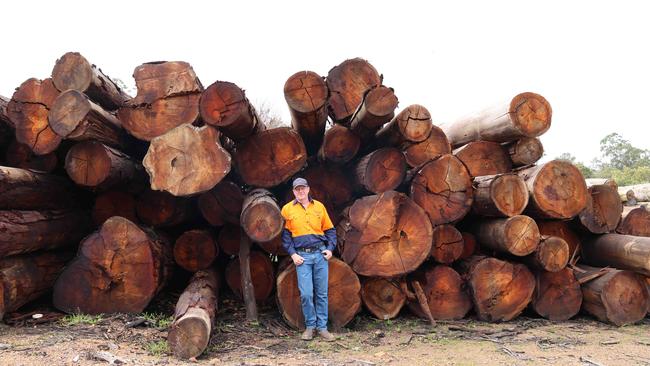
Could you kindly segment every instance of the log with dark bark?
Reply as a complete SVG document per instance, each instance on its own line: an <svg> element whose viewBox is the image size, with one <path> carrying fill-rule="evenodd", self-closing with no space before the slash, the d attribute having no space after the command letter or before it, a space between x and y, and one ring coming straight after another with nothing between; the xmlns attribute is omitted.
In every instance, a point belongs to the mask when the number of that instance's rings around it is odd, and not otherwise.
<svg viewBox="0 0 650 366"><path fill-rule="evenodd" d="M472 177L507 173L511 171L512 165L510 159L501 145L495 142L483 141L473 141L457 149L453 152L456 157L463 162Z"/></svg>
<svg viewBox="0 0 650 366"><path fill-rule="evenodd" d="M617 227L621 219L621 215L623 210L623 206L616 190L607 185L595 185L588 188L588 194L587 205L579 214L577 221L586 229L591 233L600 234L614 231Z"/></svg>
<svg viewBox="0 0 650 366"><path fill-rule="evenodd" d="M138 222L136 214L136 202L134 196L128 192L113 190L97 195L92 210L92 218L95 225L100 227L108 218L115 216L123 217L133 222Z"/></svg>
<svg viewBox="0 0 650 366"><path fill-rule="evenodd" d="M525 257L524 258L525 263L532 267L542 271L551 272L556 272L560 271L566 267L570 258L569 246L565 240L559 237L553 236L542 236L541 241L533 253Z"/></svg>
<svg viewBox="0 0 650 366"><path fill-rule="evenodd" d="M150 177L152 190L164 190L176 196L189 196L208 191L218 183L230 172L231 164L231 155L219 144L219 132L211 126L196 127L189 124L183 124L152 140L147 153L143 160L143 164Z"/></svg>
<svg viewBox="0 0 650 366"><path fill-rule="evenodd" d="M243 201L240 221L242 227L249 237L255 242L265 242L271 240L279 235L284 226L284 220L281 214L280 208L276 200L270 192L264 189L255 189L247 194Z"/></svg>
<svg viewBox="0 0 650 366"><path fill-rule="evenodd" d="M350 120L350 130L360 138L364 143L368 143L375 135L378 130L386 123L393 119L395 110L398 105L398 100L394 93L394 89L381 85L372 87L365 92L362 100Z"/></svg>
<svg viewBox="0 0 650 366"><path fill-rule="evenodd" d="M416 269L430 254L432 242L432 228L424 210L405 195L394 191L389 191L382 194L364 197L355 201L353 205L344 211L343 218L337 226L337 235L342 259L352 267L356 273L366 276L392 277L408 273Z"/></svg>
<svg viewBox="0 0 650 366"><path fill-rule="evenodd" d="M621 234L639 236L650 237L650 212L645 205L639 207L630 209L626 208L624 210L622 219L615 231Z"/></svg>
<svg viewBox="0 0 650 366"><path fill-rule="evenodd" d="M54 286L53 302L55 307L67 313L85 313L92 314L122 312L127 313L140 313L163 287L170 276L173 265L171 246L153 233L140 228L128 220L120 217L112 217L104 223L98 231L86 237L80 246L78 256L68 264Z"/></svg>
<svg viewBox="0 0 650 366"><path fill-rule="evenodd" d="M275 281L274 269L271 261L268 255L260 251L250 250L250 262L251 280L254 290L254 299L259 303L263 302L268 299L274 289ZM227 265L225 271L225 279L228 286L239 299L243 299L241 280L240 258L234 257Z"/></svg>
<svg viewBox="0 0 650 366"><path fill-rule="evenodd" d="M86 95L76 90L68 90L61 93L55 100L48 113L48 122L51 129L62 138L79 141L88 140L96 140L110 146L118 148L122 148L126 145L125 132L120 122L115 115L105 110L100 106L91 101Z"/></svg>
<svg viewBox="0 0 650 366"><path fill-rule="evenodd" d="M300 135L304 142L309 155L315 154L318 150L323 140L328 113L327 108L328 91L327 86L323 78L314 72L310 71L301 71L289 77L284 86L284 95L290 111L292 119L292 126Z"/></svg>
<svg viewBox="0 0 650 366"><path fill-rule="evenodd" d="M231 224L225 224L220 230L217 237L217 242L222 252L230 256L234 256L238 255L240 246L241 236L241 229L239 226Z"/></svg>
<svg viewBox="0 0 650 366"><path fill-rule="evenodd" d="M476 313L481 320L495 322L512 320L522 312L531 300L535 286L535 278L525 265L512 263L494 258L481 256L474 256L460 262L460 272L466 280L468 284Z"/></svg>
<svg viewBox="0 0 650 366"><path fill-rule="evenodd" d="M242 205L244 197L240 187L234 182L227 180L221 180L215 187L199 196L198 201L198 206L204 219L214 226L222 226L227 223L239 225Z"/></svg>
<svg viewBox="0 0 650 366"><path fill-rule="evenodd" d="M510 142L523 137L538 137L550 128L552 112L550 104L540 95L534 93L526 92L517 95L509 101L459 119L453 123L442 127L453 146L457 147L472 141L483 140L497 142Z"/></svg>
<svg viewBox="0 0 650 366"><path fill-rule="evenodd" d="M72 247L76 246L83 237L91 230L89 213L79 210L24 211L13 210L11 211L0 211L0 258L12 255L27 253L39 250Z"/></svg>
<svg viewBox="0 0 650 366"><path fill-rule="evenodd" d="M461 233L463 240L463 251L459 259L466 259L472 256L479 251L478 244L474 235L468 232L463 232Z"/></svg>
<svg viewBox="0 0 650 366"><path fill-rule="evenodd" d="M568 219L577 215L586 207L588 199L588 191L582 174L571 162L560 160L554 160L547 163L518 171L517 174L525 180L530 196L527 213L535 217L557 219Z"/></svg>
<svg viewBox="0 0 650 366"><path fill-rule="evenodd" d="M195 272L208 269L216 259L219 253L219 248L217 244L215 236L208 230L194 229L185 232L174 242L173 253L175 263L184 269L190 272Z"/></svg>
<svg viewBox="0 0 650 366"><path fill-rule="evenodd" d="M357 186L363 190L377 194L396 189L402 182L406 173L406 163L403 155L397 148L381 148L359 159L355 169L355 178Z"/></svg>
<svg viewBox="0 0 650 366"><path fill-rule="evenodd" d="M443 155L451 153L451 147L443 131L438 126L434 126L433 125L428 137L423 141L414 143L405 143L400 147L404 153L407 164L413 168L417 168L430 161L438 158Z"/></svg>
<svg viewBox="0 0 650 366"><path fill-rule="evenodd" d="M236 142L240 142L252 135L265 129L264 125L257 115L254 109L245 95L244 91L233 83L222 81L217 81L212 84L202 93L199 105L199 108L202 120L206 123L216 127L226 136Z"/></svg>
<svg viewBox="0 0 650 366"><path fill-rule="evenodd" d="M199 356L207 347L214 327L218 304L218 296L220 284L218 273L213 269L205 269L194 274L187 287L180 296L175 309L174 320L170 327L167 339L170 349L175 356L184 359L188 359Z"/></svg>
<svg viewBox="0 0 650 366"><path fill-rule="evenodd" d="M407 107L399 113L375 135L379 143L388 146L399 146L405 143L414 143L421 142L427 139L431 131L433 126L430 113L426 108L420 105L415 104Z"/></svg>
<svg viewBox="0 0 650 366"><path fill-rule="evenodd" d="M514 167L523 166L533 164L541 158L544 152L543 146L540 140L535 137L524 137L512 142L504 144L504 147L507 152Z"/></svg>
<svg viewBox="0 0 650 366"><path fill-rule="evenodd" d="M329 113L333 121L341 123L347 123L357 107L361 103L364 93L369 89L375 86L381 85L381 77L375 68L367 61L360 58L355 58L346 60L329 71L326 79L326 83L330 94L328 99L329 109Z"/></svg>
<svg viewBox="0 0 650 366"><path fill-rule="evenodd" d="M518 215L522 213L528 204L529 194L525 183L523 179L515 174L509 173L505 174L475 177L473 181L474 193L472 211L476 214L489 217L510 217Z"/></svg>
<svg viewBox="0 0 650 366"><path fill-rule="evenodd" d="M135 192L142 190L146 185L146 175L142 166L127 155L121 152L96 141L90 141L80 142L71 147L66 156L65 169L70 179L80 186L97 191L104 191L110 188L123 188Z"/></svg>
<svg viewBox="0 0 650 366"><path fill-rule="evenodd" d="M89 96L92 100L108 110L115 110L120 107L131 97L97 67L89 62L87 59L77 52L68 52L58 59L52 71L52 79L56 88L62 92L70 89L82 92Z"/></svg>
<svg viewBox="0 0 650 366"><path fill-rule="evenodd" d="M359 137L343 125L336 124L325 132L325 136L322 140L322 144L318 153L319 160L335 164L345 164L354 158L359 150L361 142Z"/></svg>
<svg viewBox="0 0 650 366"><path fill-rule="evenodd" d="M605 234L597 236L588 236L584 238L582 248L582 259L586 264L604 267L609 266L620 269L630 270L650 277L650 238L617 234Z"/></svg>
<svg viewBox="0 0 650 366"><path fill-rule="evenodd" d="M62 138L53 131L49 126L47 117L49 109L59 94L51 79L40 80L32 78L25 81L17 88L7 106L7 114L11 121L15 129L15 136L17 141L28 146L37 155L42 155L50 153L57 149L61 142Z"/></svg>
<svg viewBox="0 0 650 366"><path fill-rule="evenodd" d="M9 257L0 259L0 319L1 321L5 313L14 311L31 301L38 298L51 290L54 283L64 267L67 261L73 256L73 252L44 252L27 255Z"/></svg>
<svg viewBox="0 0 650 366"><path fill-rule="evenodd" d="M8 209L23 210L46 209L56 209L69 208L78 206L76 187L68 180L62 177L23 169L0 166L0 209L4 210Z"/></svg>
<svg viewBox="0 0 650 366"><path fill-rule="evenodd" d="M503 253L511 254L517 256L525 256L534 252L537 248L540 241L540 234L537 226L534 220L527 216L523 215L518 215L508 218L484 219L476 221L472 226L472 230L482 248L486 248Z"/></svg>
<svg viewBox="0 0 650 366"><path fill-rule="evenodd" d="M361 286L357 274L344 262L334 257L329 260L328 267L328 317L333 328L339 329L349 323L360 310L362 302L360 294ZM279 310L288 325L297 329L304 329L304 318L302 310L295 265L289 264L278 276L276 282L277 290L276 294Z"/></svg>
<svg viewBox="0 0 650 366"><path fill-rule="evenodd" d="M606 322L618 326L636 323L645 317L648 307L649 297L645 282L640 275L630 271L611 269L607 269L606 273L582 284L583 301L582 308L602 322ZM578 275L579 279L600 269L581 265L581 269L586 272Z"/></svg>
<svg viewBox="0 0 650 366"><path fill-rule="evenodd" d="M377 277L370 277L362 280L361 290L360 294L364 305L372 315L379 319L384 320L392 319L396 317L406 302L406 295L402 289L405 284L403 279L389 279Z"/></svg>
<svg viewBox="0 0 650 366"><path fill-rule="evenodd" d="M132 135L141 140L149 141L183 124L191 124L199 118L199 101L203 87L190 65L185 62L155 62L139 65L135 70L133 75L137 86L138 94L119 109L118 116L124 128Z"/></svg>
<svg viewBox="0 0 650 366"><path fill-rule="evenodd" d="M176 225L188 221L192 216L191 202L184 198L174 196L166 192L148 190L138 196L136 203L136 213L141 222L146 225L156 227L163 227Z"/></svg>
<svg viewBox="0 0 650 366"><path fill-rule="evenodd" d="M433 227L432 245L430 255L436 262L448 265L459 259L462 256L464 248L463 235L454 226L446 224Z"/></svg>
<svg viewBox="0 0 650 366"><path fill-rule="evenodd" d="M54 171L57 167L59 161L56 153L54 152L42 155L35 155L29 146L25 145L14 140L9 143L5 152L5 164L8 166L17 168L34 170L48 173Z"/></svg>
<svg viewBox="0 0 650 366"><path fill-rule="evenodd" d="M250 185L265 188L269 188L284 182L303 167L307 159L307 155L304 144L298 133L290 128L282 127L263 131L252 136L240 145L234 155L234 163L243 181Z"/></svg>
<svg viewBox="0 0 650 366"><path fill-rule="evenodd" d="M463 218L469 211L472 205L473 195L472 182L466 167L454 156L447 154L424 165L415 175L410 186L410 196L419 206L424 208L432 224L437 225L454 222Z"/></svg>
<svg viewBox="0 0 650 366"><path fill-rule="evenodd" d="M580 284L577 280L572 269L565 268L556 272L539 271L535 274L536 280L536 284L531 305L532 309L539 315L547 319L557 321L568 320L577 314L581 308L583 297Z"/></svg>
<svg viewBox="0 0 650 366"><path fill-rule="evenodd" d="M433 318L437 320L455 320L462 319L472 309L472 302L464 280L461 277L455 270L450 267L442 265L425 265L409 276L409 281L416 280L421 284L427 299L428 307ZM411 311L418 316L427 319L425 315L417 301L409 301L408 306Z"/></svg>

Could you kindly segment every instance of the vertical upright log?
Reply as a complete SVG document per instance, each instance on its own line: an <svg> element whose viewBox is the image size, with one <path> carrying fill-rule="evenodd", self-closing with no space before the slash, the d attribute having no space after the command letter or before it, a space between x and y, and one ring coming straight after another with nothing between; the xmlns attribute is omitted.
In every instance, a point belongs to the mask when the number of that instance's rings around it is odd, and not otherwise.
<svg viewBox="0 0 650 366"><path fill-rule="evenodd" d="M587 206L579 213L578 222L591 233L600 234L611 232L615 230L620 222L623 206L617 191L607 185L594 185L588 188Z"/></svg>
<svg viewBox="0 0 650 366"><path fill-rule="evenodd" d="M504 147L507 152L514 167L523 166L533 164L539 160L543 156L544 150L541 141L535 137L523 137L510 143L504 144Z"/></svg>
<svg viewBox="0 0 650 366"><path fill-rule="evenodd" d="M394 148L381 148L365 156L359 160L355 168L355 176L357 185L364 190L376 194L396 189L403 181L406 171L406 164L403 154L398 150Z"/></svg>
<svg viewBox="0 0 650 366"><path fill-rule="evenodd" d="M474 193L472 208L473 212L481 216L494 217L510 217L518 215L522 213L528 204L529 194L525 183L523 179L515 174L507 174L475 177L473 181Z"/></svg>
<svg viewBox="0 0 650 366"><path fill-rule="evenodd" d="M238 260L239 259L241 280L240 284L246 310L246 319L249 321L257 321L258 317L257 308L251 272L250 252L251 242L247 235L242 230L240 238L240 246Z"/></svg>
<svg viewBox="0 0 650 366"><path fill-rule="evenodd" d="M424 141L429 135L433 125L429 111L425 107L415 104L407 107L398 114L375 135L380 143L389 146L398 146L404 143L412 143Z"/></svg>
<svg viewBox="0 0 650 366"><path fill-rule="evenodd" d="M474 141L463 146L453 152L456 157L463 162L472 177L508 173L512 168L511 161L501 145L495 142L483 141Z"/></svg>
<svg viewBox="0 0 650 366"><path fill-rule="evenodd" d="M535 251L540 241L540 236L538 228L534 220L527 216L522 215L518 215L508 218L486 219L475 222L473 227L473 231L482 248L485 247L493 250L518 256L525 256Z"/></svg>
<svg viewBox="0 0 650 366"><path fill-rule="evenodd" d="M357 107L361 103L364 93L372 87L380 85L382 79L377 71L368 61L358 58L346 60L329 71L326 80L327 86L330 94L328 100L330 117L336 122L343 123L347 123Z"/></svg>
<svg viewBox="0 0 650 366"><path fill-rule="evenodd" d="M308 154L312 155L317 152L323 140L323 136L328 115L327 108L328 91L327 86L323 78L314 72L308 71L300 71L289 77L284 86L284 95L290 111L292 119L292 126L301 136L305 144Z"/></svg>
<svg viewBox="0 0 650 366"><path fill-rule="evenodd" d="M555 272L540 271L535 274L536 282L535 290L531 304L533 310L539 315L547 319L557 321L568 320L577 314L581 308L583 297L580 284L577 280L572 269L565 268L559 271Z"/></svg>
<svg viewBox="0 0 650 366"><path fill-rule="evenodd" d="M358 107L350 119L350 130L359 137L364 143L368 143L370 139L374 137L377 131L394 117L394 112L398 105L398 100L394 93L393 89L381 85L371 87L365 92L362 100Z"/></svg>

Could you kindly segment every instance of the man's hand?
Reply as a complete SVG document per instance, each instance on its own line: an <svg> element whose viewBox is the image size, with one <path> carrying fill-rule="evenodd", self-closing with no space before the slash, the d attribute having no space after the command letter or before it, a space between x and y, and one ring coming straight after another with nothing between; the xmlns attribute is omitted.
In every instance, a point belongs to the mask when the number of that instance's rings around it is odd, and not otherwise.
<svg viewBox="0 0 650 366"><path fill-rule="evenodd" d="M328 260L332 257L332 251L328 250L323 250L322 253L327 261Z"/></svg>
<svg viewBox="0 0 650 366"><path fill-rule="evenodd" d="M296 266L303 264L304 260L301 256L296 253L295 253L291 255L293 262Z"/></svg>

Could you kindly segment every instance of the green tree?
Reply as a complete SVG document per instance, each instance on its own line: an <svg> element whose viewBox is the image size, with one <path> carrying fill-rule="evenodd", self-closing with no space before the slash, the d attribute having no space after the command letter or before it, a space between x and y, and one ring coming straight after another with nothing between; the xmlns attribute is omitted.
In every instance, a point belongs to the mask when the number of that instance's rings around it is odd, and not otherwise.
<svg viewBox="0 0 650 366"><path fill-rule="evenodd" d="M635 147L627 140L617 133L611 133L603 138L600 142L600 150L604 158L601 162L601 169L610 166L615 169L622 169L626 167L632 168L642 166L650 166L650 151Z"/></svg>

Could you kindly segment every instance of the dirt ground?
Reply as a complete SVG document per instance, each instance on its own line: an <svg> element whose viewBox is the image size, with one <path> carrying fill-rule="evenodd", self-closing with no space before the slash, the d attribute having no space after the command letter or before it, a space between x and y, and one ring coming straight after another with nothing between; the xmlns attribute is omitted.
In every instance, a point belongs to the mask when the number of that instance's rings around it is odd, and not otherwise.
<svg viewBox="0 0 650 366"><path fill-rule="evenodd" d="M421 365L650 365L650 317L637 325L618 328L597 322L585 315L564 323L523 316L514 321L498 324L483 323L471 318L462 321L438 322L434 327L404 311L397 320L379 321L362 312L348 327L335 334L340 337L336 342L328 343L318 340L305 342L298 339L298 333L288 328L273 307L261 307L259 323L246 324L243 308L233 299L225 299L220 306L217 325L208 350L195 363L210 365ZM153 306L154 313L93 317L65 317L49 308L37 308L21 314L10 314L9 325L0 324L0 365L99 365L108 363L135 365L172 365L195 364L178 360L169 354L166 340L169 317L159 314L172 314L173 300ZM34 321L32 313L43 313L45 317Z"/></svg>

